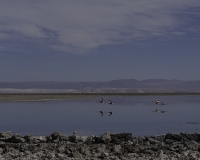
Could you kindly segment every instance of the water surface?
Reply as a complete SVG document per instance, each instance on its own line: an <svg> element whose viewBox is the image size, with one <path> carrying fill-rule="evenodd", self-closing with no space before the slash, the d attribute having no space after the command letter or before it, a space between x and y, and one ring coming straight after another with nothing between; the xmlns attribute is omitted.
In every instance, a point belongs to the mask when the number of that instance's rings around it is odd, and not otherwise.
<svg viewBox="0 0 200 160"><path fill-rule="evenodd" d="M36 135L48 135L55 131L63 133L67 135L71 135L73 131L77 131L81 136L92 135L100 135L107 131L112 133L123 132L130 132L134 135L152 135L165 134L169 132L178 133L183 131L188 132L198 132L200 128L200 120L199 116L200 110L200 96L111 96L109 97L104 97L104 104L99 103L101 97L88 99L76 100L59 100L51 101L29 102L0 102L0 131L12 131L21 135L31 134ZM155 104L153 101L157 100L157 99L168 104L166 105ZM106 112L102 117L98 111L113 112L113 113L110 117ZM169 111L165 113L159 113L153 112L155 109ZM106 104L109 99L113 101L113 105Z"/></svg>

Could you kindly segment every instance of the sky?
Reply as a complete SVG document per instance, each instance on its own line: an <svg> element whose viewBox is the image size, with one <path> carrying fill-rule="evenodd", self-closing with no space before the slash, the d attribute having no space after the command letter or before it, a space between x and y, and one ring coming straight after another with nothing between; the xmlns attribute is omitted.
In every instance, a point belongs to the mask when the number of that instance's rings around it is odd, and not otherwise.
<svg viewBox="0 0 200 160"><path fill-rule="evenodd" d="M152 79L159 79L200 80L200 0L106 0L28 0L19 0L15 1L7 0L0 0L0 82L52 81L73 82L86 81L107 81L119 79L135 79L139 80Z"/></svg>

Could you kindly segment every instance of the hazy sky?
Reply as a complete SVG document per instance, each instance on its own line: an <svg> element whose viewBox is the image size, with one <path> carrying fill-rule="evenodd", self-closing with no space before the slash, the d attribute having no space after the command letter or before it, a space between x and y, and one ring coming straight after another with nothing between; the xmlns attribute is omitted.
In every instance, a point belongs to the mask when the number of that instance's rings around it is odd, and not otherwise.
<svg viewBox="0 0 200 160"><path fill-rule="evenodd" d="M11 81L105 81L117 79L135 79L139 80L150 79L169 79L192 80L200 80L200 0L55 0L19 0L15 1L7 0L0 0L0 82Z"/></svg>

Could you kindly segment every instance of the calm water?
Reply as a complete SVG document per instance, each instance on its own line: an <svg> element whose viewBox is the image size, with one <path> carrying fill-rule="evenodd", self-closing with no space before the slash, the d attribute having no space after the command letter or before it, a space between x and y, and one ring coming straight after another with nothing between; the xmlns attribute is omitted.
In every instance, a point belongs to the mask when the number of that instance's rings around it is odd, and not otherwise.
<svg viewBox="0 0 200 160"><path fill-rule="evenodd" d="M130 132L134 135L153 135L164 134L170 132L180 133L181 131L190 132L199 132L200 128L200 124L189 124L185 122L191 122L200 123L200 96L115 96L111 97L103 97L106 103L109 99L113 101L113 105L98 103L101 97L91 99L75 100L67 100L32 102L0 102L0 131L13 131L21 135L31 134L38 135L48 135L56 131L61 132L67 135L72 135L72 131L77 131L81 136L92 135L100 135L107 131L112 133L121 132ZM100 110L108 112L110 111L115 112L110 117L106 112L102 117L99 112ZM151 102L158 99L168 104L166 105L161 105ZM159 113L151 112L156 109L169 111L165 113Z"/></svg>

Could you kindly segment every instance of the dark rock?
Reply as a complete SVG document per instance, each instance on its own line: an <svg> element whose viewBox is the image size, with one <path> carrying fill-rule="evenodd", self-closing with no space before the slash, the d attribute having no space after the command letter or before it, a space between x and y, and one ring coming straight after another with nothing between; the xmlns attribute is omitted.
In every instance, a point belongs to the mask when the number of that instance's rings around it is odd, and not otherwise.
<svg viewBox="0 0 200 160"><path fill-rule="evenodd" d="M132 141L133 139L132 133L124 133L123 136L126 140Z"/></svg>
<svg viewBox="0 0 200 160"><path fill-rule="evenodd" d="M139 145L140 144L144 142L145 140L146 142L146 138L142 136L138 136L137 138L138 140ZM136 138L136 137L135 136L135 138Z"/></svg>
<svg viewBox="0 0 200 160"><path fill-rule="evenodd" d="M123 141L133 141L133 138L132 133L119 133L117 134L113 134L109 135L111 136L111 142L117 144L119 144Z"/></svg>
<svg viewBox="0 0 200 160"><path fill-rule="evenodd" d="M151 149L152 150L156 152L160 149L160 147L155 145L154 145L150 147Z"/></svg>
<svg viewBox="0 0 200 160"><path fill-rule="evenodd" d="M9 141L9 139L13 136L13 132L11 131L7 132L0 132L0 141L4 141L5 142Z"/></svg>
<svg viewBox="0 0 200 160"><path fill-rule="evenodd" d="M122 149L121 145L114 145L112 149L115 155L116 154L121 154L122 153Z"/></svg>
<svg viewBox="0 0 200 160"><path fill-rule="evenodd" d="M87 137L87 138L85 142L86 144L91 145L89 144L94 144L96 142L96 138L92 136L91 136Z"/></svg>
<svg viewBox="0 0 200 160"><path fill-rule="evenodd" d="M152 155L156 153L152 150L145 150L145 154L147 154Z"/></svg>
<svg viewBox="0 0 200 160"><path fill-rule="evenodd" d="M198 147L198 152L200 152L200 144Z"/></svg>
<svg viewBox="0 0 200 160"><path fill-rule="evenodd" d="M165 139L164 143L165 141L165 145L166 144L170 145L174 143L174 141L170 139Z"/></svg>
<svg viewBox="0 0 200 160"><path fill-rule="evenodd" d="M181 141L182 140L182 136L179 134L173 134L169 133L165 135L165 140L168 139L174 140L177 141Z"/></svg>
<svg viewBox="0 0 200 160"><path fill-rule="evenodd" d="M67 141L69 140L67 136L61 133L56 132L52 133L48 138L47 136L47 141L58 143L56 142Z"/></svg>
<svg viewBox="0 0 200 160"><path fill-rule="evenodd" d="M81 159L82 157L82 155L78 152L74 152L73 154L72 152L72 157Z"/></svg>
<svg viewBox="0 0 200 160"><path fill-rule="evenodd" d="M64 145L62 145L58 147L57 150L58 153L62 153L65 152L66 148Z"/></svg>
<svg viewBox="0 0 200 160"><path fill-rule="evenodd" d="M106 147L105 144L99 143L101 144L97 144L95 150L94 148L93 152L101 154L106 151Z"/></svg>
<svg viewBox="0 0 200 160"><path fill-rule="evenodd" d="M133 139L133 146L139 145L138 140L139 139Z"/></svg>
<svg viewBox="0 0 200 160"><path fill-rule="evenodd" d="M111 137L109 132L104 133L101 137L101 140L105 143L107 144L108 143L111 141Z"/></svg>
<svg viewBox="0 0 200 160"><path fill-rule="evenodd" d="M69 136L68 139L70 142L76 143L77 141L77 136Z"/></svg>
<svg viewBox="0 0 200 160"><path fill-rule="evenodd" d="M165 137L165 135L158 135L160 136L156 136L155 139L156 140L162 142L164 141Z"/></svg>
<svg viewBox="0 0 200 160"><path fill-rule="evenodd" d="M188 139L189 141L194 140L198 142L200 142L200 133L193 133L181 132L181 136L184 138Z"/></svg>
<svg viewBox="0 0 200 160"><path fill-rule="evenodd" d="M156 145L160 144L160 142L152 138L148 138L148 142L150 142L152 144L158 144Z"/></svg>
<svg viewBox="0 0 200 160"><path fill-rule="evenodd" d="M25 137L24 135L24 139L27 141L25 142L33 143L33 135L27 135Z"/></svg>
<svg viewBox="0 0 200 160"><path fill-rule="evenodd" d="M0 141L0 147L3 145L4 146L6 142L2 141Z"/></svg>
<svg viewBox="0 0 200 160"><path fill-rule="evenodd" d="M11 131L7 131L9 132L0 132L0 138L4 137L9 138L11 138L13 136L13 132Z"/></svg>
<svg viewBox="0 0 200 160"><path fill-rule="evenodd" d="M44 136L38 136L40 137L35 137L32 139L37 140L41 143L45 143L47 140L48 139Z"/></svg>
<svg viewBox="0 0 200 160"><path fill-rule="evenodd" d="M47 138L44 136L35 137L32 135L26 135L25 137L24 135L24 140L25 138L26 142L31 143L43 143L47 141Z"/></svg>
<svg viewBox="0 0 200 160"><path fill-rule="evenodd" d="M139 145L139 148L141 152L145 152L146 148L144 145Z"/></svg>
<svg viewBox="0 0 200 160"><path fill-rule="evenodd" d="M68 160L82 159L86 159L101 160L99 159L121 160L136 159L140 160L165 159L179 159L183 160L188 159L198 159L200 156L200 152L199 133L190 133L173 134L169 133L165 135L160 136L156 136L144 137L145 136L132 137L132 134L128 133L109 134L111 133L107 132L98 138L98 136L80 137L74 134L68 137L60 133L56 132L53 133L49 136L45 136L35 137L31 135L22 137L18 135L14 135L7 132L1 132L0 137L4 140L0 140L0 159L5 160L13 159L28 160L26 159L41 160L46 160L50 159L61 160L70 159Z"/></svg>
<svg viewBox="0 0 200 160"><path fill-rule="evenodd" d="M9 139L7 139L7 142L16 143L24 143L26 140L22 137L18 135L14 135Z"/></svg>

